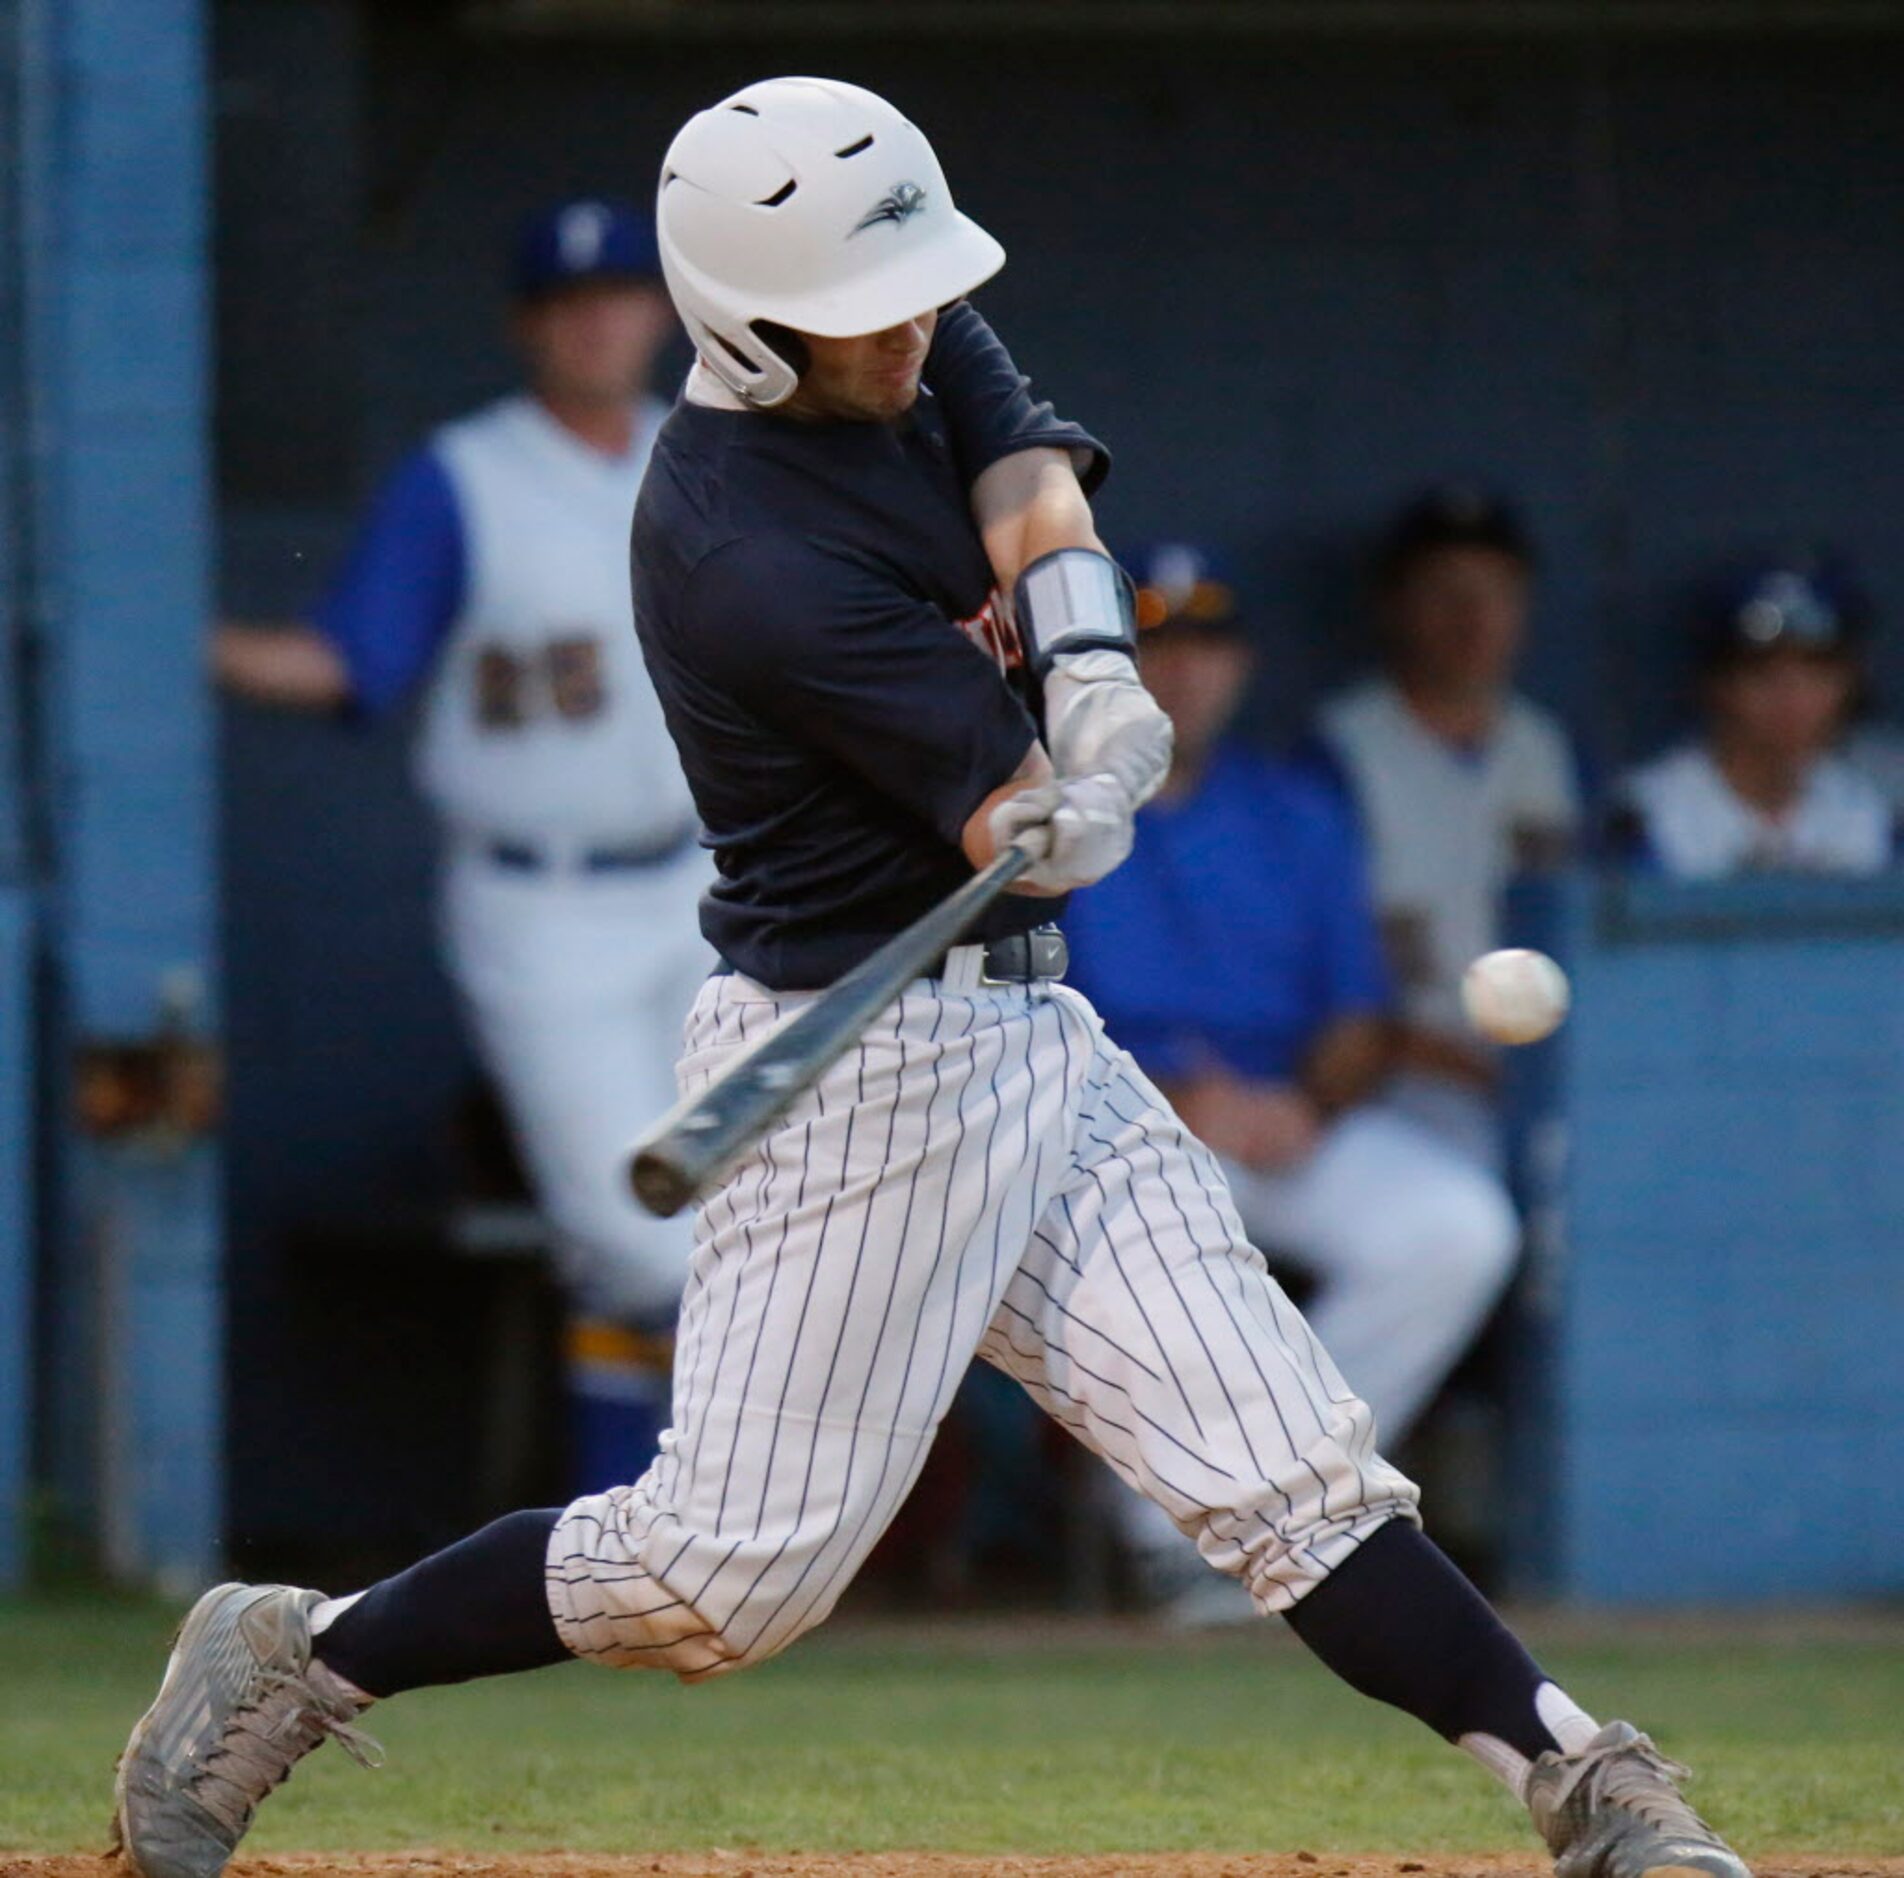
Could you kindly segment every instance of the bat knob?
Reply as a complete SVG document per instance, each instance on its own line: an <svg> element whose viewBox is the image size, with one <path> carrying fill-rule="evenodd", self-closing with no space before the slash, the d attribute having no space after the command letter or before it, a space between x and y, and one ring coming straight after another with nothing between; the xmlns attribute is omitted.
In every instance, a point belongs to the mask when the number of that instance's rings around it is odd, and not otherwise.
<svg viewBox="0 0 1904 1878"><path fill-rule="evenodd" d="M638 1201L652 1215L662 1218L672 1217L691 1203L695 1196L694 1186L678 1166L653 1150L636 1153L630 1168L630 1183Z"/></svg>

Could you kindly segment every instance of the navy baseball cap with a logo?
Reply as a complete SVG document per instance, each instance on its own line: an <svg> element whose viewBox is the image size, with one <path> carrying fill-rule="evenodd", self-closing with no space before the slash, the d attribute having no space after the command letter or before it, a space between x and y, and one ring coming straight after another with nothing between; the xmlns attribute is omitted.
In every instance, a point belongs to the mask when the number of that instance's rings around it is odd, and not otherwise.
<svg viewBox="0 0 1904 1878"><path fill-rule="evenodd" d="M557 204L531 217L521 228L510 282L517 299L531 300L591 281L647 281L660 279L660 260L653 221L623 202L597 198L579 198Z"/></svg>
<svg viewBox="0 0 1904 1878"><path fill-rule="evenodd" d="M1849 570L1819 557L1802 555L1749 568L1717 589L1699 624L1700 652L1708 665L1720 665L1782 650L1844 655L1857 652L1867 622L1868 604Z"/></svg>
<svg viewBox="0 0 1904 1878"><path fill-rule="evenodd" d="M1201 546L1180 542L1164 542L1139 548L1125 556L1135 589L1135 611L1141 633L1182 632L1212 638L1242 638L1246 634L1235 591L1220 556Z"/></svg>

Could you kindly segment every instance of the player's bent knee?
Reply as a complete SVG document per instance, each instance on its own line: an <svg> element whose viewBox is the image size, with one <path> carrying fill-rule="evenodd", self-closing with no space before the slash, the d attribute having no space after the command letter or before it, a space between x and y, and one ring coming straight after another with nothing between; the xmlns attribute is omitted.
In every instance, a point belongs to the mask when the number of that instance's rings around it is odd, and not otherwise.
<svg viewBox="0 0 1904 1878"><path fill-rule="evenodd" d="M1365 1404L1353 1397L1337 1405L1339 1416L1306 1443L1288 1466L1237 1479L1221 1503L1179 1522L1194 1530L1198 1547L1207 1564L1242 1581L1261 1610L1271 1613L1289 1608L1382 1525L1397 1517L1415 1519L1419 1496L1417 1486L1373 1449L1373 1418Z"/></svg>
<svg viewBox="0 0 1904 1878"><path fill-rule="evenodd" d="M1520 1216L1503 1186L1491 1176L1477 1169L1457 1194L1451 1196L1447 1252L1450 1275L1474 1295L1494 1295L1505 1284L1517 1260L1521 1238Z"/></svg>
<svg viewBox="0 0 1904 1878"><path fill-rule="evenodd" d="M1460 1165L1447 1167L1438 1180L1418 1186L1389 1218L1389 1240L1405 1243L1405 1253L1388 1241L1369 1263L1389 1269L1396 1280L1407 1282L1410 1276L1420 1287L1444 1298L1454 1293L1470 1297L1494 1294L1506 1280L1517 1258L1521 1234L1519 1216L1502 1184L1482 1169Z"/></svg>
<svg viewBox="0 0 1904 1878"><path fill-rule="evenodd" d="M1239 1578L1262 1613L1286 1612L1356 1550L1372 1533L1396 1517L1416 1521L1418 1494L1412 1483L1388 1470L1389 1477L1358 1510L1309 1524L1295 1524L1275 1534L1241 1532L1235 1520L1218 1516L1219 1529L1226 1535L1220 1542L1198 1541L1204 1558L1218 1570Z"/></svg>

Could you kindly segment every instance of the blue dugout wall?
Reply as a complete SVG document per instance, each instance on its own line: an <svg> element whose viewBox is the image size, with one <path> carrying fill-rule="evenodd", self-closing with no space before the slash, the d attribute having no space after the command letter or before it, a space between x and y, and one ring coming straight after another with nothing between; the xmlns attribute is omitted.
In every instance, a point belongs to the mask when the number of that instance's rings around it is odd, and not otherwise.
<svg viewBox="0 0 1904 1878"><path fill-rule="evenodd" d="M34 1271L33 1221L35 1058L30 997L37 910L33 763L34 711L26 690L34 596L31 426L33 395L27 348L26 188L26 74L13 12L6 9L0 48L0 1592L19 1583L26 1569L31 1469Z"/></svg>
<svg viewBox="0 0 1904 1878"><path fill-rule="evenodd" d="M1519 1371L1512 1566L1520 1586L1613 1603L1895 1596L1904 1592L1904 879L1873 883L1762 879L1691 887L1648 878L1527 885L1516 907L1520 935L1565 960L1576 992L1573 1015L1554 1041L1520 1056L1521 1157L1534 1230Z"/></svg>
<svg viewBox="0 0 1904 1878"><path fill-rule="evenodd" d="M167 1023L215 1030L213 819L215 784L203 654L209 569L207 51L199 0L7 0L0 10L6 77L8 425L4 552L9 725L0 819L11 826L13 893L0 899L0 1253L1 1479L17 1571L21 1488L4 1476L31 1405L33 1467L57 1536L117 1577L184 1588L216 1567L222 1527L222 1273L217 1154L208 1141L81 1133L71 1071L86 1051L153 1044ZM40 1185L33 1373L20 1358L19 1271L29 1113ZM36 1065L25 1062L20 996L30 935Z"/></svg>
<svg viewBox="0 0 1904 1878"><path fill-rule="evenodd" d="M32 1079L29 996L31 912L28 897L16 888L0 888L0 1591L20 1582L27 1564L30 1463L29 1390L24 1386L32 1367L31 1109Z"/></svg>

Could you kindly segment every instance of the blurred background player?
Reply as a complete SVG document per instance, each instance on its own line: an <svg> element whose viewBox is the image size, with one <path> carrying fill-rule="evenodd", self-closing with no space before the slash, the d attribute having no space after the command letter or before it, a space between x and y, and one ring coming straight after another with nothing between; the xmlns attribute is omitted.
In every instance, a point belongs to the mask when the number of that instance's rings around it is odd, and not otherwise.
<svg viewBox="0 0 1904 1878"><path fill-rule="evenodd" d="M1629 774L1617 788L1616 824L1631 851L1666 874L1693 880L1767 869L1871 876L1890 867L1896 852L1896 812L1881 785L1836 752L1863 690L1864 602L1845 577L1803 559L1759 567L1721 591L1700 629L1700 698L1704 721L1700 735Z"/></svg>
<svg viewBox="0 0 1904 1878"><path fill-rule="evenodd" d="M618 204L576 199L537 217L523 229L513 267L513 332L526 366L527 387L439 430L389 476L308 623L221 626L213 643L220 681L252 699L288 706L388 711L424 689L416 771L443 833L442 942L482 1058L499 1088L554 1242L571 1309L567 1363L575 1485L594 1488L641 1472L666 1417L668 1347L690 1242L687 1222L653 1220L634 1204L621 1173L627 1144L671 1099L681 1022L712 957L699 936L696 902L710 874L692 805L633 633L627 551L634 500L666 405L648 392L658 352L674 329L651 223Z"/></svg>
<svg viewBox="0 0 1904 1878"><path fill-rule="evenodd" d="M1425 1126L1379 1101L1394 1064L1392 997L1353 819L1332 787L1303 766L1266 760L1227 734L1252 674L1253 655L1231 590L1193 547L1162 546L1138 558L1141 676L1175 727L1174 762L1162 791L1140 815L1134 853L1120 870L1073 900L1067 918L1073 978L1195 1134L1220 1155L1250 1241L1318 1282L1305 1314L1349 1382L1375 1412L1381 1441L1392 1452L1485 1321L1512 1267L1519 1238L1515 1212L1499 1180ZM1209 1575L1169 1521L1135 1496L1120 1497L1118 1515L1140 1576L1183 1622L1247 1615L1246 1601Z"/></svg>
<svg viewBox="0 0 1904 1878"><path fill-rule="evenodd" d="M1362 819L1384 939L1401 994L1396 1069L1387 1097L1491 1168L1500 1162L1495 1059L1462 1018L1457 987L1471 960L1500 944L1500 900L1505 881L1517 868L1564 859L1582 821L1575 758L1560 722L1512 688L1529 620L1534 557L1530 541L1515 511L1489 494L1449 486L1428 491L1396 516L1379 555L1374 588L1382 671L1324 704L1316 720L1320 748L1344 779Z"/></svg>

